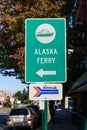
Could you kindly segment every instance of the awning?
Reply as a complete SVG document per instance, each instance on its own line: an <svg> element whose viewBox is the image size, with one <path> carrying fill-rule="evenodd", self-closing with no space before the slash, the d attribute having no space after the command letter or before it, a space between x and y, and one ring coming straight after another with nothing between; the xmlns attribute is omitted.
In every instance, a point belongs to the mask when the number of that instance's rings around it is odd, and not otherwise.
<svg viewBox="0 0 87 130"><path fill-rule="evenodd" d="M82 92L87 91L87 70L85 73L72 84L70 88L69 93L78 92Z"/></svg>

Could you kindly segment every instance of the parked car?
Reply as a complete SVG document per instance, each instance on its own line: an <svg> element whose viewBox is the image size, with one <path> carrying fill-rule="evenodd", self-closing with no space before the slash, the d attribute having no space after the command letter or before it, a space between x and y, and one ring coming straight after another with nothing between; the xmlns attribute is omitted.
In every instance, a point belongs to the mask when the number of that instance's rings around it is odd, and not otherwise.
<svg viewBox="0 0 87 130"><path fill-rule="evenodd" d="M38 123L41 124L42 122L42 112L43 111L39 110L39 106L38 105L30 104L32 105L27 105L27 108L32 108L35 112L38 118Z"/></svg>
<svg viewBox="0 0 87 130"><path fill-rule="evenodd" d="M31 130L35 130L36 125L37 121L35 116L36 116L33 110L28 108L15 108L17 109L12 109L7 119L7 124L9 128L9 130L12 130L13 128L20 127L30 128Z"/></svg>
<svg viewBox="0 0 87 130"><path fill-rule="evenodd" d="M60 111L62 110L62 108L61 104L57 104L55 105L54 106L55 110Z"/></svg>

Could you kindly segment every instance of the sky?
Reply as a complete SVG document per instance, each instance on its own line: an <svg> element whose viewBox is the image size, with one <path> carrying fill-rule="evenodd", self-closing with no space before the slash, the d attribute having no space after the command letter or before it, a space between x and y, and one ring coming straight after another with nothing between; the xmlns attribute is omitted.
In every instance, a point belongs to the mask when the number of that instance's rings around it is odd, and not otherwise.
<svg viewBox="0 0 87 130"><path fill-rule="evenodd" d="M0 90L9 91L12 93L16 93L17 91L21 91L29 85L22 83L21 83L20 79L16 79L16 77L10 76L12 77L6 76L2 76L0 73Z"/></svg>

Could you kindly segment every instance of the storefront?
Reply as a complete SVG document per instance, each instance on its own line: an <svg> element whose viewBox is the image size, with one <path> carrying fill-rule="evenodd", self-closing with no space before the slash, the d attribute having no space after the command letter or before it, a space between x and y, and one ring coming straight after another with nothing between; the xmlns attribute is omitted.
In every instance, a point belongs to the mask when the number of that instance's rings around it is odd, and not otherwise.
<svg viewBox="0 0 87 130"><path fill-rule="evenodd" d="M73 107L72 112L72 118L74 122L78 125L79 129L80 130L87 130L87 72L85 72L79 79L74 82L70 88L69 94L71 95L72 99L72 109Z"/></svg>

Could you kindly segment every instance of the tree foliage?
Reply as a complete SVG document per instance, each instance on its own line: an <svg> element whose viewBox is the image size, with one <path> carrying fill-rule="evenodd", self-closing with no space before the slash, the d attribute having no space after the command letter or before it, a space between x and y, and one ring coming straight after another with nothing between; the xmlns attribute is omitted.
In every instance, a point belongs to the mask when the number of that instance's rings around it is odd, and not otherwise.
<svg viewBox="0 0 87 130"><path fill-rule="evenodd" d="M11 107L11 103L10 98L8 95L5 102L4 101L4 106L7 107Z"/></svg>
<svg viewBox="0 0 87 130"><path fill-rule="evenodd" d="M16 99L22 101L20 102L27 104L25 103L30 103L29 98L29 90L27 89L23 89L23 91L17 91L14 95L14 96Z"/></svg>
<svg viewBox="0 0 87 130"><path fill-rule="evenodd" d="M17 91L14 96L19 100L23 101L22 100L22 92L21 91Z"/></svg>
<svg viewBox="0 0 87 130"><path fill-rule="evenodd" d="M24 60L25 54L25 19L28 18L57 18L62 17L67 18L68 14L69 16L70 7L68 10L67 6L71 7L73 3L74 0L70 2L69 0L62 0L64 1L58 0L10 0L12 1L4 0L0 0L0 16L1 14L0 21L0 73L1 73L6 76L6 75L11 76L16 76L17 78L24 79L25 75L25 58ZM24 81L23 79L22 81Z"/></svg>

